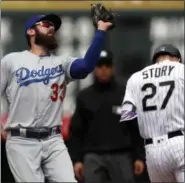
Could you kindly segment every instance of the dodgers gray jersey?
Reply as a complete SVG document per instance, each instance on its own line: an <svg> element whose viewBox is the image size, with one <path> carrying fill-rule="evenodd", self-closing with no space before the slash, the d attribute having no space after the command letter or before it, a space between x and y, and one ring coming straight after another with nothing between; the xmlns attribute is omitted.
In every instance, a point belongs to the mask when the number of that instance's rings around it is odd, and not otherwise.
<svg viewBox="0 0 185 183"><path fill-rule="evenodd" d="M9 114L8 120L5 129L23 127L53 127L59 125L61 125L63 100L65 95L66 87L67 83L71 80L69 69L71 64L76 58L65 56L57 56L51 55L42 57L35 55L28 51L21 52L17 52L11 53L7 55L2 59L1 64L1 97L5 92L9 106L8 112Z"/></svg>
<svg viewBox="0 0 185 183"><path fill-rule="evenodd" d="M137 114L140 133L143 138L151 138L164 135L170 132L178 130L184 130L184 64L173 62L166 60L166 61L154 64L155 65L148 66L142 70L132 75L128 81L127 84L125 96L123 102L122 110L130 110L130 104L133 104Z"/></svg>

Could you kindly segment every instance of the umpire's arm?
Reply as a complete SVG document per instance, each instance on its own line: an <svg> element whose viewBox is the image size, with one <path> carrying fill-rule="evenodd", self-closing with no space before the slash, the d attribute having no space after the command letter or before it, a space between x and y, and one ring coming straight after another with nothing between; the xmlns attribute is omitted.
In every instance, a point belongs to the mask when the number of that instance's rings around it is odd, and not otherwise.
<svg viewBox="0 0 185 183"><path fill-rule="evenodd" d="M84 146L83 148L84 140L84 132L83 128L84 124L83 111L83 104L81 94L79 93L77 97L76 105L76 109L73 115L71 120L70 131L70 136L68 142L67 140L67 145L69 153L74 164L77 162L83 162L83 152Z"/></svg>
<svg viewBox="0 0 185 183"><path fill-rule="evenodd" d="M140 160L144 161L145 159L145 153L143 139L140 134L139 131L138 123L137 118L135 118L130 121L126 122L127 123L131 138L131 139L133 146L133 156L134 160Z"/></svg>

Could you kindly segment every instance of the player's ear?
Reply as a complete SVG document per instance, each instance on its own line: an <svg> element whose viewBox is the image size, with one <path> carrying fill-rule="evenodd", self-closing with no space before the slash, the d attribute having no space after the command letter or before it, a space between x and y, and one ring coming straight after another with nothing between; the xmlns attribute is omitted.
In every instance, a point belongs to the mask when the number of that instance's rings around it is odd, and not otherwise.
<svg viewBox="0 0 185 183"><path fill-rule="evenodd" d="M33 36L34 34L35 36L35 30L33 29L28 29L27 31L27 35Z"/></svg>

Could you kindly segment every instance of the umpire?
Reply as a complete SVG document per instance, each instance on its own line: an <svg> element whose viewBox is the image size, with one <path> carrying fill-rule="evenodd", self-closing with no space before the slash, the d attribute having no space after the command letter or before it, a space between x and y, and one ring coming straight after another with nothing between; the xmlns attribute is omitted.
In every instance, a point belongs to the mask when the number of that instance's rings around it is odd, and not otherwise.
<svg viewBox="0 0 185 183"><path fill-rule="evenodd" d="M141 174L144 168L143 159L144 153L143 155L142 143L138 130L137 122L131 121L128 123L119 123L120 116L116 114L117 107L121 105L125 90L125 88L118 85L115 81L113 74L113 54L107 50L101 52L100 58L94 72L95 76L95 81L93 85L81 91L77 97L76 110L72 118L70 129L71 135L69 140L67 143L68 149L74 164L74 169L76 177L80 182L90 183L94 182L101 183L109 181L114 183L119 182L134 182L133 167L135 161L135 174Z"/></svg>

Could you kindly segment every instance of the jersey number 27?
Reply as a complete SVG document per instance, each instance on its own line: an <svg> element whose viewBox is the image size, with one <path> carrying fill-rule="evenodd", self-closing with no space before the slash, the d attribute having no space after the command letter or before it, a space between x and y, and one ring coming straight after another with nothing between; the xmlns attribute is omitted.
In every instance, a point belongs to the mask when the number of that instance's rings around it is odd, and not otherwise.
<svg viewBox="0 0 185 183"><path fill-rule="evenodd" d="M143 92L149 89L153 90L152 91L151 94L144 95L146 96L142 99L143 111L153 111L157 110L157 105L152 105L148 106L146 101L151 99L156 95L157 91L157 87L152 83L148 83L144 85L141 89ZM174 81L167 81L165 82L161 82L159 83L159 87L169 87L169 90L168 90L164 99L160 108L161 110L166 108L167 105L170 98L171 97L175 87L175 85Z"/></svg>

